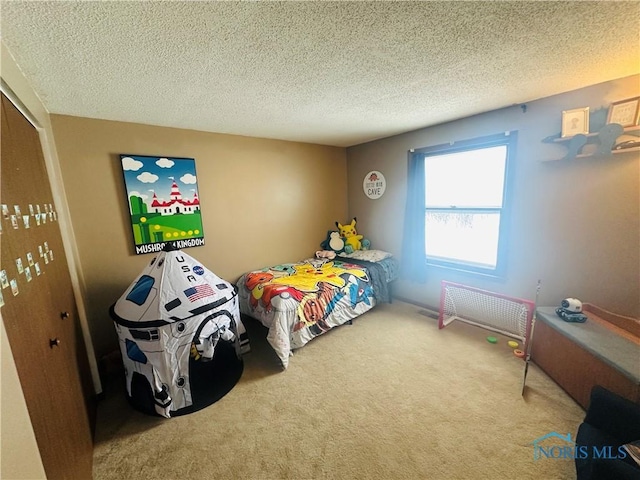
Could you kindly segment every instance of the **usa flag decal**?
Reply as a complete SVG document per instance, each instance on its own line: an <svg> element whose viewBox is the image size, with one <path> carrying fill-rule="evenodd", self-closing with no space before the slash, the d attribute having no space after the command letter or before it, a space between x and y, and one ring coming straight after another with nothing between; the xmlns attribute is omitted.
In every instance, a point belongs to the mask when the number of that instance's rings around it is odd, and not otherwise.
<svg viewBox="0 0 640 480"><path fill-rule="evenodd" d="M204 284L205 285L200 285L192 287L184 291L185 294L191 303L205 297L215 296L214 290L212 289L210 285Z"/></svg>

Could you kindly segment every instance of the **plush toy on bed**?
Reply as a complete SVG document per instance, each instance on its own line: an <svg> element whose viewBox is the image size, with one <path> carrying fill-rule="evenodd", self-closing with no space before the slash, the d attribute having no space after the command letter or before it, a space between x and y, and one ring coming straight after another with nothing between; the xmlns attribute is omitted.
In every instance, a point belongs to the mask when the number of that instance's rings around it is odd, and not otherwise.
<svg viewBox="0 0 640 480"><path fill-rule="evenodd" d="M336 253L342 253L345 249L345 243L338 231L331 231L331 230L327 232L327 236L325 240L320 244L321 248L325 251L332 251Z"/></svg>
<svg viewBox="0 0 640 480"><path fill-rule="evenodd" d="M348 254L352 253L357 250L365 249L365 250L369 248L370 244L369 240L363 238L363 235L359 235L356 230L356 225L357 219L355 216L350 223L351 224L343 225L336 221L336 226L338 227L340 234L345 243L344 251Z"/></svg>

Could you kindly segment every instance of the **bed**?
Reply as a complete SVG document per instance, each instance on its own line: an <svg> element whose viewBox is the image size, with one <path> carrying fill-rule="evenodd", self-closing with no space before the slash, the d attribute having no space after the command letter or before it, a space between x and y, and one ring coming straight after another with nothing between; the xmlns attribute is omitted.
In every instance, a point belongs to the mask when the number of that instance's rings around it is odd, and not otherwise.
<svg viewBox="0 0 640 480"><path fill-rule="evenodd" d="M371 309L378 303L392 302L391 283L398 277L398 262L391 254L379 250L355 251L350 256L339 256L332 260L311 258L297 262L268 267L243 274L236 283L241 313L254 318L268 328L267 339L281 361L283 368L287 368L293 351L303 346L314 338L333 328L348 322Z"/></svg>

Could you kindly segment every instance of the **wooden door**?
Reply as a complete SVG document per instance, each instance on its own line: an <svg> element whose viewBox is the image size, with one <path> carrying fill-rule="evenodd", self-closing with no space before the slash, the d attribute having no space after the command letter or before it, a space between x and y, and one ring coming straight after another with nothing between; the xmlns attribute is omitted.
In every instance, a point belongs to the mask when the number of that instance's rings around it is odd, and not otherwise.
<svg viewBox="0 0 640 480"><path fill-rule="evenodd" d="M2 283L2 315L45 471L49 479L89 479L92 475L92 422L95 412L86 349L80 332L77 311L59 227L38 132L6 97L2 95L0 170L1 190L0 194L2 231L0 238L0 279Z"/></svg>

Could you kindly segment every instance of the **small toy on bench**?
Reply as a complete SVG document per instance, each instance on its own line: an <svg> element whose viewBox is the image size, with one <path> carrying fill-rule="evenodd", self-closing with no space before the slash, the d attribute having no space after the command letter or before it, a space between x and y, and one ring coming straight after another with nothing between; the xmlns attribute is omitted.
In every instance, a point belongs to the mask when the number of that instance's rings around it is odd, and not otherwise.
<svg viewBox="0 0 640 480"><path fill-rule="evenodd" d="M566 322L579 323L583 323L587 321L587 316L582 313L582 302L575 298L567 298L561 301L561 306L556 309L556 314Z"/></svg>

